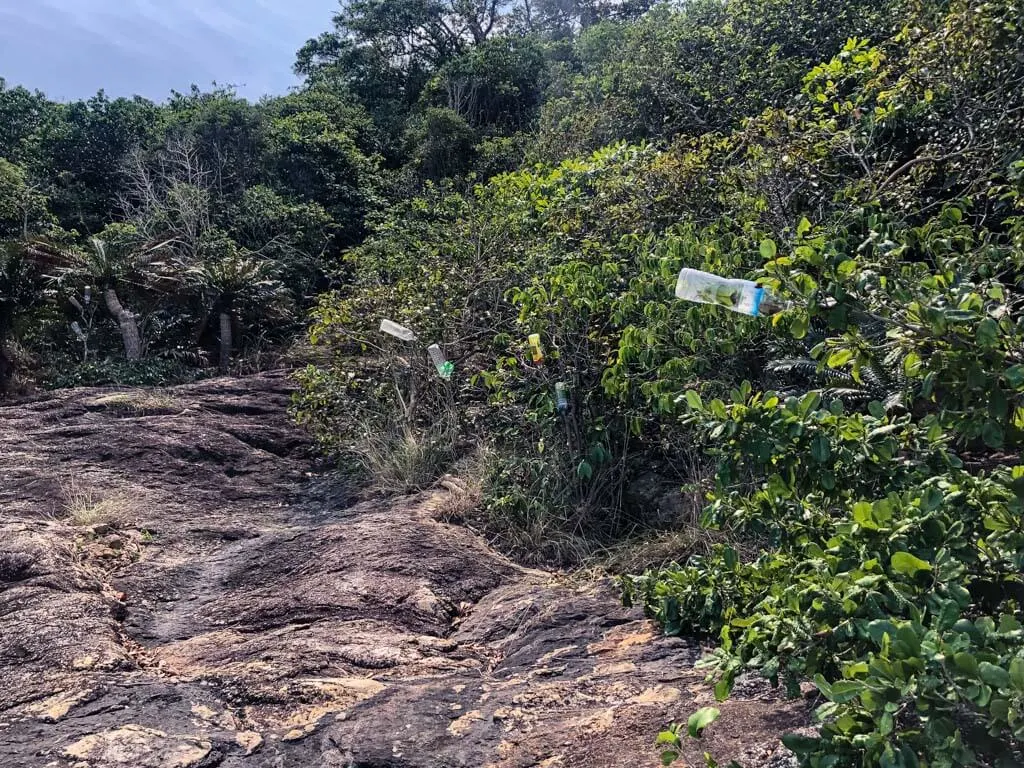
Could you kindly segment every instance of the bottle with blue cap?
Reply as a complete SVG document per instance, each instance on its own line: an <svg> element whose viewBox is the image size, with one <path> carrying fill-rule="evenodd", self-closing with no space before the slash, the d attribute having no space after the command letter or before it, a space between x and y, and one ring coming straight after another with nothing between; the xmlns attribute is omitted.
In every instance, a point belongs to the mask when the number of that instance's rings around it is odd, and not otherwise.
<svg viewBox="0 0 1024 768"><path fill-rule="evenodd" d="M754 317L776 312L783 308L770 296L764 288L749 280L723 278L713 274L693 269L685 268L680 272L675 291L677 297L688 301L719 306L734 312Z"/></svg>

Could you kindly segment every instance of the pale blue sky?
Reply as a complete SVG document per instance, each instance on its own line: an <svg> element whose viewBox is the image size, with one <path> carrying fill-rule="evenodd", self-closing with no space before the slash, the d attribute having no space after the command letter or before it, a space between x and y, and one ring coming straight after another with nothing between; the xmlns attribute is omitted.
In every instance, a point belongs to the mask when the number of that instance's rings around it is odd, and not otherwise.
<svg viewBox="0 0 1024 768"><path fill-rule="evenodd" d="M291 72L296 50L308 39L330 29L332 17L339 7L338 0L0 0L0 75L11 86L17 84L46 92L52 99L65 100L89 97L102 87L110 96L141 95L158 101L167 97L171 89L185 91L194 83L206 88L213 82L237 85L240 93L251 98L284 92L297 82Z"/></svg>

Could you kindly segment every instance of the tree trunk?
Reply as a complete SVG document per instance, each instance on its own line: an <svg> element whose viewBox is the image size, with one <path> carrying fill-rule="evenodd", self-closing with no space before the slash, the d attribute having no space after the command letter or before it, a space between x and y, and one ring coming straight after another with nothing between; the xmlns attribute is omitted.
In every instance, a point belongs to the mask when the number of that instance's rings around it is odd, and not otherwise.
<svg viewBox="0 0 1024 768"><path fill-rule="evenodd" d="M210 319L210 309L204 302L200 312L200 317L196 324L192 337L192 341L195 346L199 346L203 340L203 337L209 325Z"/></svg>
<svg viewBox="0 0 1024 768"><path fill-rule="evenodd" d="M222 310L219 314L220 338L220 355L219 366L222 373L226 373L229 367L233 343L232 316L230 312Z"/></svg>
<svg viewBox="0 0 1024 768"><path fill-rule="evenodd" d="M110 287L104 290L104 297L107 308L111 315L118 321L125 349L126 360L137 361L141 359L142 351L141 338L134 315L122 306L114 289Z"/></svg>

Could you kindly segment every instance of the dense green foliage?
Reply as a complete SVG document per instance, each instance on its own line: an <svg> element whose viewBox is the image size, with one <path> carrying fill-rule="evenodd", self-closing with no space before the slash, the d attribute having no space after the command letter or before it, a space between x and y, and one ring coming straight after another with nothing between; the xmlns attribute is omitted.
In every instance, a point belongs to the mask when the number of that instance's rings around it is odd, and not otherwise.
<svg viewBox="0 0 1024 768"><path fill-rule="evenodd" d="M623 580L626 593L673 633L704 634L721 642L707 664L722 698L740 673L758 673L798 695L801 681L814 680L823 697L820 738L786 738L805 766L1017 765L1024 739L1024 631L1021 627L1024 400L1024 220L1021 215L1024 174L1021 8L1009 2L823 4L761 0L658 7L634 21L590 25L553 45L535 130L506 139L503 149L540 162L464 186L443 180L371 218L369 237L345 255L351 283L320 299L313 340L336 353L336 363L308 369L299 413L334 449L365 455L365 433L395 434L394 451L416 438L455 458L477 447L483 454L481 525L528 559L568 559L653 524L649 499L631 492L637 479L653 471L709 493L703 522L727 542L682 563ZM759 280L788 306L763 321L675 301L671 287L681 266ZM457 368L451 382L436 377L415 348L396 346L376 331L383 316L415 328L423 345L439 341ZM462 134L450 114L431 113L434 132L477 143L478 161L494 148L493 123L468 121ZM540 333L547 359L533 365L526 341ZM678 730L666 734L666 762L675 758ZM558 409L555 382L568 387L569 408ZM451 173L453 156L431 166Z"/></svg>
<svg viewBox="0 0 1024 768"><path fill-rule="evenodd" d="M139 370L186 371L219 362L225 368L234 350L251 352L288 341L302 330L302 309L326 283L326 274L342 249L363 238L365 213L378 204L381 185L375 128L363 109L346 96L313 87L254 106L225 90L176 94L162 106L140 99L109 99L102 94L86 101L58 105L37 93L0 84L0 238L22 269L20 301L4 324L2 381L7 383L13 359L25 373L37 372L49 383L106 381L105 371L122 371L125 382L139 379L130 370L150 358ZM250 289L269 280L279 289L265 295ZM114 362L123 350L128 366ZM246 288L240 295L231 282Z"/></svg>

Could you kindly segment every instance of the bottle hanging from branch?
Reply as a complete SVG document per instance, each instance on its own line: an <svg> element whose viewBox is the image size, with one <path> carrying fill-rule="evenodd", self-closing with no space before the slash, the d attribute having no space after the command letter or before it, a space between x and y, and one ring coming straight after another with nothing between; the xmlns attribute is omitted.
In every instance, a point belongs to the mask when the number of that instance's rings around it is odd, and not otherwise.
<svg viewBox="0 0 1024 768"><path fill-rule="evenodd" d="M536 365L542 365L544 361L544 353L542 348L540 335L535 333L530 335L528 339L532 361Z"/></svg>
<svg viewBox="0 0 1024 768"><path fill-rule="evenodd" d="M755 317L780 311L785 307L770 296L766 290L752 281L726 278L698 270L686 268L680 272L675 291L677 298L693 302L720 306L731 311Z"/></svg>
<svg viewBox="0 0 1024 768"><path fill-rule="evenodd" d="M400 339L401 341L410 342L416 340L416 334L411 330L403 326L388 319L382 319L380 326L380 331Z"/></svg>
<svg viewBox="0 0 1024 768"><path fill-rule="evenodd" d="M564 415L568 410L569 406L568 399L568 390L566 384L560 381L555 384L555 395L556 407L559 413Z"/></svg>
<svg viewBox="0 0 1024 768"><path fill-rule="evenodd" d="M432 344L427 350L430 361L434 364L438 374L441 378L446 380L450 379L454 371L454 364L447 360L443 352L438 344Z"/></svg>

